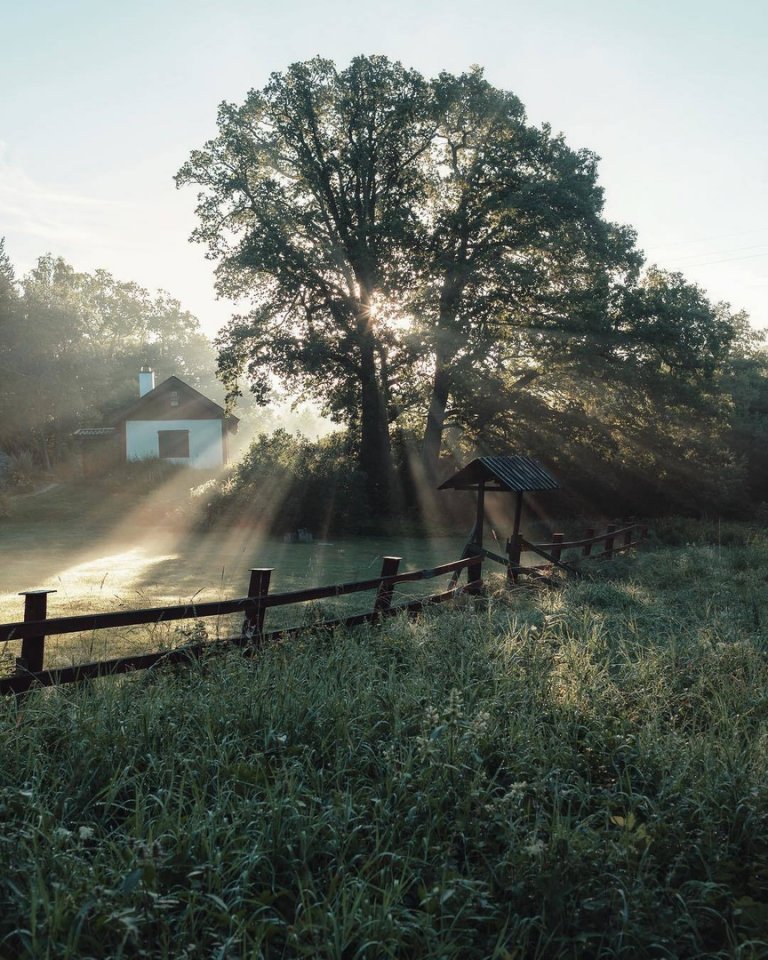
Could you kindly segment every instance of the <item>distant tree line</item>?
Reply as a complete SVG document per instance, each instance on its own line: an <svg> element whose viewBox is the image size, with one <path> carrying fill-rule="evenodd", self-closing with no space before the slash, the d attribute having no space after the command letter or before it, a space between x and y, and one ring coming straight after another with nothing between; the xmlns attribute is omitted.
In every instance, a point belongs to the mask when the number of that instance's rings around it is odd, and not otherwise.
<svg viewBox="0 0 768 960"><path fill-rule="evenodd" d="M47 470L72 449L72 433L81 426L97 426L109 421L109 415L138 394L138 371L145 364L155 369L159 381L174 373L206 393L215 387L215 354L211 342L202 334L197 319L166 292L150 293L136 283L119 281L106 271L78 272L61 258L44 254L27 274L17 280L10 257L0 239L0 450L10 454L31 453L38 466Z"/></svg>
<svg viewBox="0 0 768 960"><path fill-rule="evenodd" d="M321 58L293 65L237 105L220 105L217 136L191 155L176 180L199 188L195 237L216 262L219 293L247 298L251 308L231 321L219 336L219 372L233 399L245 379L258 400L266 403L274 377L315 401L347 431L348 444L373 513L395 512L408 485L433 484L450 465L476 452L526 452L557 468L574 494L614 509L650 512L667 509L745 511L766 498L768 407L767 357L746 316L708 298L681 275L646 265L632 229L605 220L595 154L571 148L547 126L532 126L518 98L487 83L480 69L429 79L381 56L355 58L345 70Z"/></svg>

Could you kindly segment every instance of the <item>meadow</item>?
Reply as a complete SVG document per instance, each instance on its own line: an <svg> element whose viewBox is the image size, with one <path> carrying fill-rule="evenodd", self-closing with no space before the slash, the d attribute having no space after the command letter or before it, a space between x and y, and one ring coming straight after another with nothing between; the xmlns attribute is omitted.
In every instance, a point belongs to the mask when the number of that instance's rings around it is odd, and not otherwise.
<svg viewBox="0 0 768 960"><path fill-rule="evenodd" d="M492 580L489 594L375 628L308 634L266 649L251 661L234 654L175 669L50 691L0 705L0 803L4 824L0 842L0 957L430 958L756 958L768 956L768 540L761 532L668 524L664 543L552 588L521 585L509 592Z"/></svg>
<svg viewBox="0 0 768 960"><path fill-rule="evenodd" d="M271 590L289 590L372 578L380 572L383 555L402 556L401 571L428 567L460 557L466 536L407 537L358 537L301 544L284 542L252 527L207 530L194 523L169 524L165 510L160 524L140 513L144 500L135 496L123 502L72 483L17 502L12 516L0 522L0 543L5 561L0 568L0 623L22 620L24 604L20 590L45 588L57 591L48 598L48 613L51 617L237 598L246 594L251 567L273 567ZM46 667L56 667L124 654L145 652L184 642L204 630L211 639L230 635L240 624L236 617L195 623L169 624L49 638L46 644ZM271 611L266 626L271 629L369 610L374 597L365 594L296 608ZM397 589L403 599L444 587L427 584L405 584ZM0 644L0 661L10 664L18 653L18 644Z"/></svg>

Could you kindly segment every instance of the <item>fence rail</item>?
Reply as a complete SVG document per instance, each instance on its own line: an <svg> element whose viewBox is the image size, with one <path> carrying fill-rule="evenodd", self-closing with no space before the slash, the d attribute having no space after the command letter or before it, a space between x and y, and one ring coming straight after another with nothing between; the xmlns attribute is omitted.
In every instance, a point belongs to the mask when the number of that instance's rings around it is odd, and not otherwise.
<svg viewBox="0 0 768 960"><path fill-rule="evenodd" d="M634 547L647 538L647 528L633 524L617 529L614 524L597 536L592 528L581 540L565 541L563 534L554 533L551 542L534 544L522 537L508 541L506 558L479 547L461 559L429 568L399 573L400 557L384 557L378 578L269 594L272 568L251 569L247 596L230 600L154 607L126 611L48 618L47 607L48 590L25 591L24 620L0 624L0 642L21 642L20 656L16 660L16 674L0 678L0 694L22 694L33 687L73 683L103 676L148 669L159 663L177 663L234 646L254 651L264 643L308 630L306 625L264 632L267 609L332 598L376 590L372 610L310 625L317 629L359 625L402 611L413 612L453 598L459 593L458 579L464 569L472 579L462 590L473 592L482 589L482 562L487 558L506 565L510 581L520 573L537 573L552 565L574 572L574 568L561 560L563 550L580 549L582 557L597 559ZM88 632L95 630L206 618L240 613L244 618L239 634L224 639L191 643L166 650L44 670L46 637ZM407 602L393 604L395 585L432 579L451 574L449 589ZM520 553L533 550L547 562L537 567L521 567ZM593 546L603 543L603 553L593 554Z"/></svg>
<svg viewBox="0 0 768 960"><path fill-rule="evenodd" d="M380 576L361 581L269 594L272 568L251 569L248 596L231 600L146 608L115 613L103 613L47 618L47 594L53 591L38 590L25 592L25 620L0 625L0 642L22 641L16 675L0 678L0 694L20 694L35 686L47 686L77 682L102 676L146 669L158 663L176 663L229 647L257 648L266 642L308 630L307 625L264 632L264 622L267 609L376 590L373 608L368 612L312 624L318 629L358 625L403 611L416 611L428 605L451 599L459 592L455 583L447 590L401 604L392 604L396 584L428 580L451 574L455 577L471 565L477 565L478 557L472 556L430 568L398 573L400 557L384 557ZM45 638L110 628L239 614L244 617L241 633L223 640L198 642L167 650L48 670L44 669ZM481 581L465 584L464 590L480 589Z"/></svg>
<svg viewBox="0 0 768 960"><path fill-rule="evenodd" d="M519 574L536 572L552 565L578 575L578 570L569 562L563 562L562 557L563 551L577 549L581 551L581 559L610 559L617 553L625 551L637 546L647 539L648 531L646 526L634 522L618 528L615 524L609 524L604 533L596 534L594 528L589 528L582 539L566 541L563 533L553 533L551 542L541 543L533 543L521 535L511 537L506 544L507 557L501 557L484 550L484 555L507 566L509 581L515 581ZM520 561L523 552L533 552L542 558L546 563L532 567L522 566ZM598 553L593 552L593 548L601 543L603 547L602 552Z"/></svg>
<svg viewBox="0 0 768 960"><path fill-rule="evenodd" d="M634 523L620 528L610 525L606 528L606 532L598 535L590 528L582 539L569 541L565 541L562 534L554 533L552 542L532 544L523 538L523 551L528 546L534 546L543 551L560 552L567 549L582 549L582 555L595 558L610 553L614 553L629 549L636 546L648 537L647 527ZM605 545L603 554L592 555L591 547L601 543ZM624 538L620 546L615 546L615 542L620 537Z"/></svg>

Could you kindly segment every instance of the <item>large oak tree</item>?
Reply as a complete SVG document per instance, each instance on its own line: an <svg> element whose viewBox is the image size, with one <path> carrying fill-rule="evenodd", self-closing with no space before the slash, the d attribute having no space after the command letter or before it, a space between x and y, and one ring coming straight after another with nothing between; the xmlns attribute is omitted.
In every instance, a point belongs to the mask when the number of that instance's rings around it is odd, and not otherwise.
<svg viewBox="0 0 768 960"><path fill-rule="evenodd" d="M514 95L493 88L477 69L458 77L443 73L432 85L439 108L439 122L434 141L426 279L417 296L417 313L424 327L432 366L431 387L422 448L425 464L431 474L437 461L449 404L454 421L467 426L494 397L504 403L507 384L528 385L546 369L582 356L593 333L603 333L616 282L634 274L639 263L632 231L606 222L602 216L603 194L597 182L596 157L587 150L573 151L546 126L537 129L527 122L523 106Z"/></svg>
<svg viewBox="0 0 768 960"><path fill-rule="evenodd" d="M606 221L595 155L586 150L573 150L547 126L531 126L517 97L489 85L478 68L458 76L445 73L431 81L381 56L357 58L343 71L319 57L274 75L262 91L251 91L242 105L222 104L215 138L193 154L177 175L178 185L197 184L199 226L193 235L216 261L219 292L248 299L251 307L227 326L219 338L219 370L233 397L244 373L257 396L265 401L273 376L314 397L359 436L359 464L368 479L370 504L381 513L390 505L391 424L403 424L420 434L421 459L428 476L434 476L447 425L457 426L472 443L515 438L514 409L550 409L553 396L564 398L560 410L571 410L587 383L616 381L652 397L697 390L727 359L739 325L727 310L712 308L698 290L673 275L643 273L633 231Z"/></svg>
<svg viewBox="0 0 768 960"><path fill-rule="evenodd" d="M369 494L375 509L387 508L391 462L389 426L393 368L403 362L387 316L399 291L414 284L415 264L411 254L419 227L417 212L425 203L425 183L420 159L430 148L435 132L433 97L421 76L381 57L359 58L341 72L327 60L317 59L290 67L284 74L274 75L263 91L251 91L241 107L225 104L219 110L219 136L189 158L176 181L200 184L196 238L206 243L218 264L218 290L231 295L249 295L253 304L248 316L236 319L222 336L221 373L231 388L245 366L257 394L265 395L273 374L318 399L339 419L353 421L359 416L360 462L369 479Z"/></svg>

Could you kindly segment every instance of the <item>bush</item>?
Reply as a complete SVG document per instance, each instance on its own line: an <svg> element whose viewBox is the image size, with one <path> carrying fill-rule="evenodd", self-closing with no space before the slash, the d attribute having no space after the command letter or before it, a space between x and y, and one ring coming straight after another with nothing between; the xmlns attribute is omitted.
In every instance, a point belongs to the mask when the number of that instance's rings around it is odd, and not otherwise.
<svg viewBox="0 0 768 960"><path fill-rule="evenodd" d="M654 523L653 532L658 541L667 546L710 545L723 547L728 546L741 546L751 543L760 526L732 521L710 520L697 520L681 517L668 517L660 519Z"/></svg>
<svg viewBox="0 0 768 960"><path fill-rule="evenodd" d="M157 458L145 458L138 460L130 460L121 464L104 478L105 485L112 491L119 492L124 490L142 495L155 492L158 488L188 471L188 467L184 465Z"/></svg>
<svg viewBox="0 0 768 960"><path fill-rule="evenodd" d="M25 492L32 489L34 479L39 472L29 451L25 450L8 456L5 462L4 477L6 485L18 492Z"/></svg>
<svg viewBox="0 0 768 960"><path fill-rule="evenodd" d="M332 434L314 442L279 429L270 434L261 434L251 445L242 459L225 478L201 485L195 492L198 496L208 498L208 523L255 524L277 534L308 528L317 536L362 531L370 521L363 474L352 465L353 457L343 434Z"/></svg>

